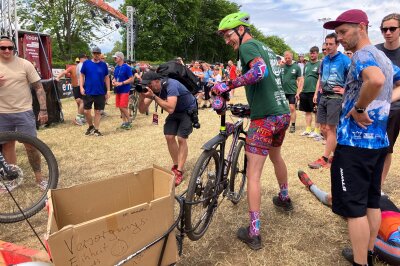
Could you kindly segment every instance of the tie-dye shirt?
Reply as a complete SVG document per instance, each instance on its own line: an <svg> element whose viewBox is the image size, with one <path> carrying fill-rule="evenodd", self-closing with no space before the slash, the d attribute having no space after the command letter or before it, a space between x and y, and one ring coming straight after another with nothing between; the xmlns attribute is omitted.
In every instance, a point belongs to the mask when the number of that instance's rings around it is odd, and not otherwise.
<svg viewBox="0 0 400 266"><path fill-rule="evenodd" d="M398 80L400 74L397 68L393 66L391 61L386 57L384 53L372 45L368 45L357 51L353 56L349 72L346 81L344 99L339 124L337 128L337 139L339 144L361 148L376 149L387 147L389 143L386 131L390 107L393 85L394 81ZM368 106L366 110L373 123L365 129L358 126L353 117L345 118L348 112L353 108L359 97L361 88L363 83L362 76L362 72L366 67L376 66L380 68L386 78L382 89L380 93Z"/></svg>

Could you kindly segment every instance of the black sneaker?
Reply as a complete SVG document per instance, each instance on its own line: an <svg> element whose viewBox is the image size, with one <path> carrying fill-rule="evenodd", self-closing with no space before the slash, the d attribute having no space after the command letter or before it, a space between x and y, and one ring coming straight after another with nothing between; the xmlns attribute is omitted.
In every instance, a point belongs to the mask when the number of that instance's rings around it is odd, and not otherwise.
<svg viewBox="0 0 400 266"><path fill-rule="evenodd" d="M254 250L258 250L262 248L261 241L261 237L260 235L251 237L249 236L248 231L249 227L242 227L238 229L237 234L238 239L247 244L250 248Z"/></svg>
<svg viewBox="0 0 400 266"><path fill-rule="evenodd" d="M353 248L347 247L342 250L342 255L345 259L351 263L355 262L354 261L354 257L352 249ZM375 253L369 250L367 259L368 261L368 265L373 265L374 261L374 257Z"/></svg>
<svg viewBox="0 0 400 266"><path fill-rule="evenodd" d="M352 248L348 247L347 247L342 250L342 255L345 259L351 263L355 262L354 261L354 258Z"/></svg>
<svg viewBox="0 0 400 266"><path fill-rule="evenodd" d="M292 211L294 208L290 198L288 200L284 201L283 202L279 196L274 196L273 199L273 204L277 207L287 212Z"/></svg>
<svg viewBox="0 0 400 266"><path fill-rule="evenodd" d="M86 136L93 135L93 134L95 130L95 128L92 124L87 130L85 134Z"/></svg>
<svg viewBox="0 0 400 266"><path fill-rule="evenodd" d="M94 136L103 136L103 135L99 130L95 129L93 133Z"/></svg>

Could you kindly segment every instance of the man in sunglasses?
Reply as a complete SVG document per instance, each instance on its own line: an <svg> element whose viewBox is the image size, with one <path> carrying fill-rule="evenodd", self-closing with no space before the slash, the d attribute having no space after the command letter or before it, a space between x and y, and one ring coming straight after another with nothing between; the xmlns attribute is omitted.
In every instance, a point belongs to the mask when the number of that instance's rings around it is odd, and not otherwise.
<svg viewBox="0 0 400 266"><path fill-rule="evenodd" d="M35 90L40 107L38 117L38 121L42 124L47 123L48 117L46 103L46 95L40 80L41 79L32 63L15 55L14 50L15 44L9 37L1 36L0 39L0 132L7 131L15 131L24 133L33 136L37 137L35 116L32 107L32 96L30 86ZM46 180L42 176L40 168L40 158L36 149L29 145L25 145L27 151L31 159L30 162L34 171L37 183L40 188L44 190L48 185ZM8 164L16 164L15 141L11 141L2 145L2 152Z"/></svg>
<svg viewBox="0 0 400 266"><path fill-rule="evenodd" d="M381 26L381 31L385 41L384 43L378 44L376 46L379 50L383 51L387 57L391 60L393 64L400 67L400 14L397 13L393 13L386 16L382 19ZM388 136L389 140L389 144L388 153L385 159L384 167L382 173L382 184L383 184L388 174L391 165L393 150L393 148L399 134L400 120L400 100L391 103L387 131Z"/></svg>
<svg viewBox="0 0 400 266"><path fill-rule="evenodd" d="M89 126L85 134L85 135L104 136L99 130L99 128L101 117L101 111L104 110L106 101L110 96L110 82L107 64L101 60L101 49L95 46L92 50L93 60L87 60L83 63L80 76L80 89L82 96L83 94L84 110L86 120ZM91 112L92 106L94 103L95 114L93 119Z"/></svg>

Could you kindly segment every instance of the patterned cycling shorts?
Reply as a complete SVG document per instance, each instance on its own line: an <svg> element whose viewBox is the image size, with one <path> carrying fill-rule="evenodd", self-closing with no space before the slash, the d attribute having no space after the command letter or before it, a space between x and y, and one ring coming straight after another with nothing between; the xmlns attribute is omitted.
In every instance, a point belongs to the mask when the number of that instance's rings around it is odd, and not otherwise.
<svg viewBox="0 0 400 266"><path fill-rule="evenodd" d="M283 114L285 115L271 116L259 119L255 119L251 121L249 128L247 132L246 142L246 146L245 150L251 153L266 156L268 156L269 150L272 147L278 147L282 145L285 135L286 129L288 128L290 121L290 114Z"/></svg>

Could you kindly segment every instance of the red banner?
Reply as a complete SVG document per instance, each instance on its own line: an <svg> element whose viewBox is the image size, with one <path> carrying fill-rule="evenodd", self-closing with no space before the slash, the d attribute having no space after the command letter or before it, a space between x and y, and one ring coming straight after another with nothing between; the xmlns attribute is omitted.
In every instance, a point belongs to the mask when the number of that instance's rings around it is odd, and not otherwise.
<svg viewBox="0 0 400 266"><path fill-rule="evenodd" d="M39 36L34 34L25 34L24 37L24 45L23 47L24 51L25 59L31 62L34 66L40 75L41 75L41 70L39 54Z"/></svg>

